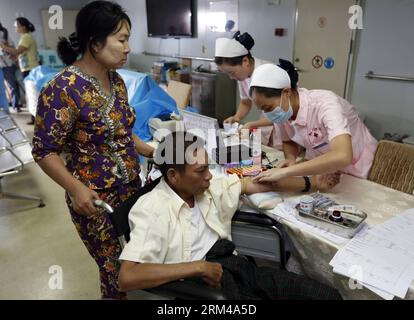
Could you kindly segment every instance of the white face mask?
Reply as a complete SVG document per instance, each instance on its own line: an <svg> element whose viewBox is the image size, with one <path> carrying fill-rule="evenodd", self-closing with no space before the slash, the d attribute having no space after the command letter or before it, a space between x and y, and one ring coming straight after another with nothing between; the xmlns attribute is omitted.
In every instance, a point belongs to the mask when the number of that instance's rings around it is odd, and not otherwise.
<svg viewBox="0 0 414 320"><path fill-rule="evenodd" d="M285 112L282 107L283 93L280 101L280 105L276 107L273 111L265 113L264 114L270 121L274 123L281 124L286 122L291 118L293 114L293 110L291 104L290 97L289 100L289 109Z"/></svg>

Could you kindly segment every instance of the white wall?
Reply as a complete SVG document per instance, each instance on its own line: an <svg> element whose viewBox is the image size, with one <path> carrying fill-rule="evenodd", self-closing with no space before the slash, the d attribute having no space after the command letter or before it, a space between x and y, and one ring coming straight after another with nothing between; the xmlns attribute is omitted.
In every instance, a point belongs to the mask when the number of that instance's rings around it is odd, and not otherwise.
<svg viewBox="0 0 414 320"><path fill-rule="evenodd" d="M361 33L360 44L357 56L356 69L353 80L351 100L356 107L366 116L366 124L377 138L382 138L385 132L406 133L414 136L414 82L399 82L384 80L370 80L365 78L365 74L370 70L376 73L410 77L414 77L414 0L367 0L365 4L364 17L364 28Z"/></svg>
<svg viewBox="0 0 414 320"><path fill-rule="evenodd" d="M255 40L256 44L252 51L253 55L263 59L275 61L279 58L291 59L293 50L294 17L293 13L296 5L296 0L281 0L280 5L268 5L269 0L239 0L239 22L240 30L244 32L247 31L252 35ZM131 43L132 50L136 53L140 53L144 51L163 54L175 55L177 54L210 58L214 57L215 38L226 36L226 33L214 33L206 29L206 23L205 18L209 5L209 0L200 0L196 1L198 6L197 23L196 23L198 30L196 38L180 39L182 40L172 39L148 38L145 0L118 0L117 2L125 8L132 21L133 25ZM274 37L274 28L279 27L288 29L287 35L283 37ZM203 53L203 45L206 49Z"/></svg>
<svg viewBox="0 0 414 320"><path fill-rule="evenodd" d="M14 23L17 16L24 16L34 25L36 30L33 34L35 38L39 48L43 48L45 44L44 37L41 14L41 10L47 9L52 5L59 5L64 9L79 9L89 1L86 0L1 0L0 7L0 22L8 29L11 39L17 44L20 36L15 32Z"/></svg>

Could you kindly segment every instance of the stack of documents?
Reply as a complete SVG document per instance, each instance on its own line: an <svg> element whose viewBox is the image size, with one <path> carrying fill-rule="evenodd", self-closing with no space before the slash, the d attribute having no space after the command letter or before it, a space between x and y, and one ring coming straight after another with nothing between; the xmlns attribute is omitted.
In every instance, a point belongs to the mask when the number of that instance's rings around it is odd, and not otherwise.
<svg viewBox="0 0 414 320"><path fill-rule="evenodd" d="M365 231L358 234L342 248L339 250L330 263L334 272L352 278L385 299L390 300L396 296L404 299L414 278L414 209L410 209L389 220L382 224Z"/></svg>

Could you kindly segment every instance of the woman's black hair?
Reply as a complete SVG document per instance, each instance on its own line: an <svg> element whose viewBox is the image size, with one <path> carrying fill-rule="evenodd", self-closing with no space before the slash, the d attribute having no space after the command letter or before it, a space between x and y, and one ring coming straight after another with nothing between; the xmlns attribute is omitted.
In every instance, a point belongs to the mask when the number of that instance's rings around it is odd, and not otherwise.
<svg viewBox="0 0 414 320"><path fill-rule="evenodd" d="M3 37L5 42L8 42L8 31L0 22L0 31L4 32L3 33Z"/></svg>
<svg viewBox="0 0 414 320"><path fill-rule="evenodd" d="M254 40L249 33L246 32L242 34L238 31L234 34L233 39L234 39L238 41L240 43L249 51L252 49L255 44L255 42Z"/></svg>
<svg viewBox="0 0 414 320"><path fill-rule="evenodd" d="M15 20L23 27L25 27L28 32L33 32L35 31L35 27L34 26L27 18L23 17L19 17Z"/></svg>
<svg viewBox="0 0 414 320"><path fill-rule="evenodd" d="M293 91L297 91L297 85L299 78L298 73L296 68L290 61L282 59L279 59L279 63L278 66L283 69L287 72L290 78L291 84L291 88ZM250 94L252 97L253 90L257 93L264 95L267 98L279 97L282 95L283 89L278 89L262 87L252 86L250 89Z"/></svg>
<svg viewBox="0 0 414 320"><path fill-rule="evenodd" d="M253 61L253 57L250 52L246 55L244 55L242 56L229 58L223 57L215 57L214 62L219 66L224 65L222 64L227 64L231 66L243 65L242 64L243 60L246 56L250 61Z"/></svg>
<svg viewBox="0 0 414 320"><path fill-rule="evenodd" d="M253 57L250 52L250 51L253 47L255 43L254 39L252 38L250 34L246 32L242 34L238 31L234 34L233 38L243 45L248 51L248 54L242 56L229 58L223 57L215 57L215 63L220 66L220 65L225 64L232 66L242 65L243 60L246 56L251 61L253 61Z"/></svg>
<svg viewBox="0 0 414 320"><path fill-rule="evenodd" d="M282 59L279 59L279 63L278 66L283 69L287 72L290 78L291 84L291 89L297 90L297 85L299 78L299 76L296 68L290 61Z"/></svg>
<svg viewBox="0 0 414 320"><path fill-rule="evenodd" d="M94 44L100 43L105 45L108 36L118 31L117 29L121 21L126 21L131 29L131 23L130 19L123 8L117 3L106 1L93 1L82 8L77 15L76 20L76 32L70 35L69 39L62 37L59 40L57 47L57 51L60 58L66 65L71 65L76 61L79 54L82 55L88 50L93 54L91 47Z"/></svg>
<svg viewBox="0 0 414 320"><path fill-rule="evenodd" d="M266 98L270 98L279 97L282 95L283 89L278 89L263 87L256 86L252 86L251 88L250 86L250 96L252 96L254 91L258 94L264 95Z"/></svg>

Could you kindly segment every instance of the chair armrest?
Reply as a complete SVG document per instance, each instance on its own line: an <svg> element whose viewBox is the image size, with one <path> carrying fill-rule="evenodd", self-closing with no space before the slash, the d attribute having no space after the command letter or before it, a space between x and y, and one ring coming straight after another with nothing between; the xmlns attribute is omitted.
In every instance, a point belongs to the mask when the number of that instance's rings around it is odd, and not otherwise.
<svg viewBox="0 0 414 320"><path fill-rule="evenodd" d="M16 174L20 172L17 170L9 170L11 171L4 172L0 172L0 178L10 175Z"/></svg>
<svg viewBox="0 0 414 320"><path fill-rule="evenodd" d="M176 281L165 284L156 288L149 289L145 290L157 295L164 296L174 297L179 299L194 300L226 300L225 294L218 289L212 288L200 283L189 280L179 280L181 281Z"/></svg>
<svg viewBox="0 0 414 320"><path fill-rule="evenodd" d="M237 222L241 222L254 224L262 226L267 226L271 227L273 226L277 226L277 221L268 216L264 214L260 213L255 213L239 211L236 211L236 212L233 217L232 221Z"/></svg>

